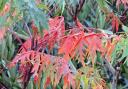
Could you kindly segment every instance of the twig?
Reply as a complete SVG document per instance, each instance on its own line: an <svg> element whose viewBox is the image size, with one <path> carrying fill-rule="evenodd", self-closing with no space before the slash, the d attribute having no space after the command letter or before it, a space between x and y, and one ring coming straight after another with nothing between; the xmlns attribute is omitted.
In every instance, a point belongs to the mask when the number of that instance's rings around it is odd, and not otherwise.
<svg viewBox="0 0 128 89"><path fill-rule="evenodd" d="M26 89L30 79L32 75L32 73L31 72L33 67L31 63L30 65L28 62L28 66L27 66L25 74L24 73L25 76L23 80L23 89Z"/></svg>
<svg viewBox="0 0 128 89"><path fill-rule="evenodd" d="M79 4L76 5L75 17L76 19L83 6L85 2L85 0L79 0Z"/></svg>
<svg viewBox="0 0 128 89"><path fill-rule="evenodd" d="M28 26L26 22L24 22L25 26L26 29L28 34L29 34L30 38L32 38L32 35Z"/></svg>
<svg viewBox="0 0 128 89"><path fill-rule="evenodd" d="M9 89L5 84L0 81L0 89Z"/></svg>
<svg viewBox="0 0 128 89"><path fill-rule="evenodd" d="M74 9L71 5L70 8L67 1L65 1L67 5L66 7L69 13L73 18L74 22L78 21L77 20L77 17L83 6L85 2L85 0L79 0L79 2L80 3L76 4L75 11ZM76 24L77 24L77 23L76 22Z"/></svg>

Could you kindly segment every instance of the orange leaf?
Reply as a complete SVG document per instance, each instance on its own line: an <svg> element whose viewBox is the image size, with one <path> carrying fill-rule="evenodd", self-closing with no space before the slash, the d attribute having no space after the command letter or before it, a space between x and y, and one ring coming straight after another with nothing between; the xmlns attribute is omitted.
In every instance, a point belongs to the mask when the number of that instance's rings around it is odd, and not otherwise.
<svg viewBox="0 0 128 89"><path fill-rule="evenodd" d="M69 85L68 76L64 76L64 82L63 89L68 89L66 88L70 86Z"/></svg>

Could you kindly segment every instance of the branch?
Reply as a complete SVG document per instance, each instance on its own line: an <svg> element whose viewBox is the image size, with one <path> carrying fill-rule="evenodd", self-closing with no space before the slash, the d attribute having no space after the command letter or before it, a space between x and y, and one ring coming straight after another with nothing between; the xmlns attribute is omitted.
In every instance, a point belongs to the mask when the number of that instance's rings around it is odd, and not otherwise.
<svg viewBox="0 0 128 89"><path fill-rule="evenodd" d="M0 81L0 89L9 89L5 84Z"/></svg>

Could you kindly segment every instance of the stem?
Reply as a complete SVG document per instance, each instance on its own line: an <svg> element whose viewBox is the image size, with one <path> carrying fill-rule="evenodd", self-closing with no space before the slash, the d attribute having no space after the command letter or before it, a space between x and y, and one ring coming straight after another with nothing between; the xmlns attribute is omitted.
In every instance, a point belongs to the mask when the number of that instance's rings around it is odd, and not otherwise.
<svg viewBox="0 0 128 89"><path fill-rule="evenodd" d="M118 78L120 74L120 67L118 65L115 69L105 58L103 61L103 64L106 70L108 70L112 75L111 88L113 89L117 89L117 84Z"/></svg>

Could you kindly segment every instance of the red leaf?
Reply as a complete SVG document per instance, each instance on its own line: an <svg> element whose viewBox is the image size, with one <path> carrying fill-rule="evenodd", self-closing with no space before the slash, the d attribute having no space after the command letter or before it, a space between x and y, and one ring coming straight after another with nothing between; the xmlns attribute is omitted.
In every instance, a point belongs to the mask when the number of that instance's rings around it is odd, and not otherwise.
<svg viewBox="0 0 128 89"><path fill-rule="evenodd" d="M119 25L118 18L119 17L113 16L112 21L112 28L117 30L115 31L118 32Z"/></svg>
<svg viewBox="0 0 128 89"><path fill-rule="evenodd" d="M72 75L70 73L66 75L65 75L63 79L64 79L64 82L63 89L70 89L70 87L71 85L73 89L76 89L75 82ZM72 81L72 82L71 83L71 81Z"/></svg>
<svg viewBox="0 0 128 89"><path fill-rule="evenodd" d="M54 31L58 30L58 31L60 35L64 35L65 31L64 17L60 16L58 17L54 17L56 18L49 19L49 27L50 31Z"/></svg>
<svg viewBox="0 0 128 89"><path fill-rule="evenodd" d="M73 76L71 73L71 70L69 68L68 61L67 61L64 59L60 57L57 57L49 55L34 51L26 51L28 52L23 52L17 55L16 56L13 60L12 63L12 65L15 65L20 62L19 67L20 67L19 70L20 74L23 74L21 78L24 78L22 79L23 81L25 77L26 80L26 76L32 77L31 76L31 75L27 75L26 72L27 70L26 69L30 67L27 67L29 63L30 64L32 65L32 68L30 72L34 75L32 75L34 77L34 81L35 83L37 82L39 78L38 78L40 74L41 76L42 72L42 71L47 69L48 71L48 66L51 65L53 65L54 68L53 69L51 72L55 72L54 71L56 72L56 77L54 76L55 81L56 79L55 84L58 84L60 80L63 77L61 76L66 76L67 74L68 78L68 79L71 85L74 86L72 83L74 83ZM48 84L51 82L51 77L50 76L48 75L45 76L48 77L50 77L50 78L49 80L49 78L48 78L46 82Z"/></svg>
<svg viewBox="0 0 128 89"><path fill-rule="evenodd" d="M116 18L115 24L116 22L115 26L116 24L115 29L116 27L116 32L118 32L119 25L118 20L118 18Z"/></svg>
<svg viewBox="0 0 128 89"><path fill-rule="evenodd" d="M128 0L117 0L116 5L119 10L120 3L121 5L122 3L125 7L126 9L128 2Z"/></svg>
<svg viewBox="0 0 128 89"><path fill-rule="evenodd" d="M35 75L34 78L34 83L36 84L38 81L39 80L38 75Z"/></svg>
<svg viewBox="0 0 128 89"><path fill-rule="evenodd" d="M94 64L94 60L96 56L96 51L104 52L104 47L103 49L101 37L105 35L101 34L90 33L86 35L82 30L81 32L72 34L68 36L63 40L65 42L60 46L59 53L60 54L64 54L64 58L69 60L69 55L72 59L73 58L75 54L76 55L80 56L81 61L84 67L84 63L83 60L84 62L84 57L86 54L85 49L86 51L86 46L89 52L89 54L92 58Z"/></svg>
<svg viewBox="0 0 128 89"><path fill-rule="evenodd" d="M47 88L51 81L51 79L52 78L48 77L47 76L44 88L45 89Z"/></svg>
<svg viewBox="0 0 128 89"><path fill-rule="evenodd" d="M35 0L35 1L37 5L41 3L43 1L39 0Z"/></svg>

